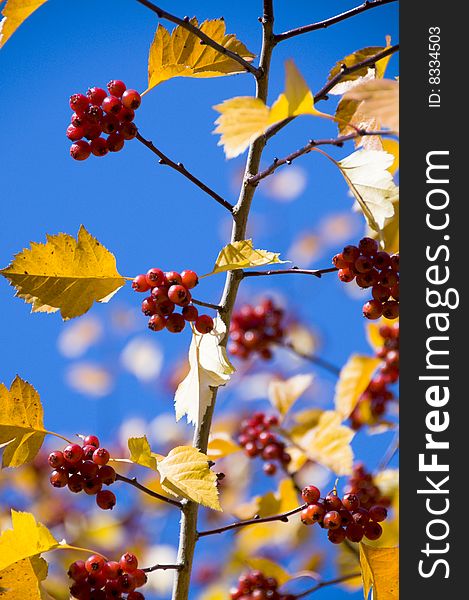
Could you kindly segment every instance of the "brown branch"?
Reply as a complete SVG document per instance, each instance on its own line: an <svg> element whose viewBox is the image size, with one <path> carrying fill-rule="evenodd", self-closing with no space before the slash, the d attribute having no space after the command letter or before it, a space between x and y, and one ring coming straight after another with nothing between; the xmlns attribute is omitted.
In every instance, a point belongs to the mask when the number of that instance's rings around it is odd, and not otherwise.
<svg viewBox="0 0 469 600"><path fill-rule="evenodd" d="M287 522L289 517L300 512L307 507L307 503L283 513L263 518L257 516L251 519L234 522L234 523L214 529L198 532L197 537L199 538L211 535L223 533L227 531L251 525L263 523L274 522L274 521Z"/></svg>
<svg viewBox="0 0 469 600"><path fill-rule="evenodd" d="M372 1L367 1L360 5L352 9L325 20L293 29L277 35L275 37L275 41L278 42L303 34L323 29L350 18L374 8L397 1L398 0L376 0Z"/></svg>
<svg viewBox="0 0 469 600"><path fill-rule="evenodd" d="M141 569L146 573L148 573L153 572L159 570L175 570L180 571L183 567L183 565L179 564L157 564L153 566Z"/></svg>
<svg viewBox="0 0 469 600"><path fill-rule="evenodd" d="M223 308L219 305L206 302L202 301L192 298L192 300L191 300L193 304L212 309L218 312L222 312Z"/></svg>
<svg viewBox="0 0 469 600"><path fill-rule="evenodd" d="M180 18L160 8L148 0L138 0L136 1L153 11L160 19L162 18L182 27L196 36L200 39L202 43L213 48L220 53L231 58L233 60L242 65L245 70L252 73L257 79L261 73L260 69L253 65L238 54L221 45L211 38L200 29L191 23L189 17Z"/></svg>
<svg viewBox="0 0 469 600"><path fill-rule="evenodd" d="M138 482L136 478L128 478L120 474L116 474L116 481L121 481L126 483L132 486L146 494L154 498L172 505L182 510L183 506L183 503L177 500L167 497L156 492L144 486Z"/></svg>
<svg viewBox="0 0 469 600"><path fill-rule="evenodd" d="M293 267L289 269L268 270L262 271L246 271L242 272L241 276L242 278L264 276L280 275L289 274L300 274L311 275L316 277L321 278L323 274L334 272L338 270L336 267L333 267L321 269L300 269L297 267Z"/></svg>
<svg viewBox="0 0 469 600"><path fill-rule="evenodd" d="M166 155L149 140L145 139L138 131L136 138L137 139L157 156L160 158L159 163L170 167L178 172L188 179L198 187L210 196L226 209L231 212L233 211L233 205L223 198L208 186L201 181L185 168L185 166L180 162L177 163L172 160Z"/></svg>
<svg viewBox="0 0 469 600"><path fill-rule="evenodd" d="M273 173L280 167L284 165L290 165L296 159L311 152L317 146L329 145L341 147L347 142L361 137L370 136L382 136L393 135L392 131L372 131L360 130L353 133L335 138L315 140L311 140L304 146L281 159L276 158L269 167L249 179L248 182L251 185L257 185L260 181Z"/></svg>
<svg viewBox="0 0 469 600"><path fill-rule="evenodd" d="M341 369L335 365L324 359L316 355L312 355L304 353L296 349L292 343L285 342L280 346L288 349L296 355L328 371L336 376L340 376Z"/></svg>
<svg viewBox="0 0 469 600"><path fill-rule="evenodd" d="M296 599L302 598L308 595L318 591L326 587L342 583L350 579L361 577L361 572L356 572L358 573L353 573L341 576L334 579L317 583L316 585L295 596Z"/></svg>

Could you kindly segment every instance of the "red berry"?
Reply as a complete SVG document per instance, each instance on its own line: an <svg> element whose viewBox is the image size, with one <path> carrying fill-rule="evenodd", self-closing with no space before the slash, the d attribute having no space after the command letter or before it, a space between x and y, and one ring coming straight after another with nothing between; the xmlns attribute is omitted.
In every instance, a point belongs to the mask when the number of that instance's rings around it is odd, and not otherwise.
<svg viewBox="0 0 469 600"><path fill-rule="evenodd" d="M345 530L341 527L340 527L336 529L329 529L328 534L328 538L331 543L338 544L342 543L345 539L346 538L346 534Z"/></svg>
<svg viewBox="0 0 469 600"><path fill-rule="evenodd" d="M157 303L165 302L168 301L168 288L160 285L152 288L151 294Z"/></svg>
<svg viewBox="0 0 469 600"><path fill-rule="evenodd" d="M150 285L147 280L146 276L143 274L141 274L136 276L133 280L132 284L132 288L137 292L145 292L149 290L151 286Z"/></svg>
<svg viewBox="0 0 469 600"><path fill-rule="evenodd" d="M324 515L323 523L325 528L330 529L336 529L340 527L342 522L340 515L337 511L333 510L328 512Z"/></svg>
<svg viewBox="0 0 469 600"><path fill-rule="evenodd" d="M390 259L391 261L391 266L394 271L399 272L399 255L398 253L396 254L391 255Z"/></svg>
<svg viewBox="0 0 469 600"><path fill-rule="evenodd" d="M71 124L75 127L85 127L90 124L89 123L89 122L83 114L81 115L76 114L78 113L73 113L71 119Z"/></svg>
<svg viewBox="0 0 469 600"><path fill-rule="evenodd" d="M343 282L347 283L351 282L355 278L355 274L348 268L343 268L338 271L338 278Z"/></svg>
<svg viewBox="0 0 469 600"><path fill-rule="evenodd" d="M360 525L354 522L349 524L346 529L346 534L347 538L352 542L358 543L362 540L364 533L364 528Z"/></svg>
<svg viewBox="0 0 469 600"><path fill-rule="evenodd" d="M334 493L330 493L325 497L324 502L325 506L327 510L332 511L340 511L343 507L342 503L339 497Z"/></svg>
<svg viewBox="0 0 469 600"><path fill-rule="evenodd" d="M186 321L191 322L195 322L198 317L198 309L193 305L184 306L184 307L182 311L182 315Z"/></svg>
<svg viewBox="0 0 469 600"><path fill-rule="evenodd" d="M85 581L81 581L73 584L70 588L70 593L72 597L78 600L91 600L91 586Z"/></svg>
<svg viewBox="0 0 469 600"><path fill-rule="evenodd" d="M326 511L323 505L318 503L314 503L309 505L306 510L309 518L314 522L322 522L323 518L326 513Z"/></svg>
<svg viewBox="0 0 469 600"><path fill-rule="evenodd" d="M366 273L372 270L373 266L373 262L372 261L369 257L365 256L361 256L356 259L356 260L354 264L354 267L358 273Z"/></svg>
<svg viewBox="0 0 469 600"><path fill-rule="evenodd" d="M97 475L99 470L99 466L92 460L85 460L80 466L80 472L84 479L94 479Z"/></svg>
<svg viewBox="0 0 469 600"><path fill-rule="evenodd" d="M138 130L135 124L133 123L124 123L124 124L120 126L119 131L122 136L123 136L124 140L130 140L136 137Z"/></svg>
<svg viewBox="0 0 469 600"><path fill-rule="evenodd" d="M119 600L122 598L120 584L118 579L113 579L107 581L104 588L106 595L106 600L114 599Z"/></svg>
<svg viewBox="0 0 469 600"><path fill-rule="evenodd" d="M336 254L332 259L332 262L334 266L338 269L348 268L349 266L349 261L346 261L343 256L342 253L338 253L340 254Z"/></svg>
<svg viewBox="0 0 469 600"><path fill-rule="evenodd" d="M92 460L92 457L94 452L96 448L96 446L92 445L84 445L83 448L83 460Z"/></svg>
<svg viewBox="0 0 469 600"><path fill-rule="evenodd" d="M168 296L169 300L178 305L185 302L187 296L187 292L186 288L182 285L172 285L168 290Z"/></svg>
<svg viewBox="0 0 469 600"><path fill-rule="evenodd" d="M158 286L165 285L165 275L161 269L156 268L152 268L148 270L146 275L147 281L152 288Z"/></svg>
<svg viewBox="0 0 469 600"><path fill-rule="evenodd" d="M166 323L166 329L170 332L175 333L179 333L184 329L186 322L183 316L177 313L173 313L168 316Z"/></svg>
<svg viewBox="0 0 469 600"><path fill-rule="evenodd" d="M78 560L71 564L69 568L67 573L68 577L77 582L83 581L88 577L88 572L86 569L84 560Z"/></svg>
<svg viewBox="0 0 469 600"><path fill-rule="evenodd" d="M164 329L166 327L167 321L166 317L156 314L151 316L148 322L148 328L153 331L160 331Z"/></svg>
<svg viewBox="0 0 469 600"><path fill-rule="evenodd" d="M86 130L83 126L79 127L75 126L71 124L72 125L69 125L66 131L66 137L72 141L77 141L84 137Z"/></svg>
<svg viewBox="0 0 469 600"><path fill-rule="evenodd" d="M109 150L107 144L107 140L101 137L92 140L90 144L90 148L93 155L96 156L101 157L107 154Z"/></svg>
<svg viewBox="0 0 469 600"><path fill-rule="evenodd" d="M87 559L85 563L85 567L88 573L96 573L100 571L103 567L106 561L104 559L101 555L94 554Z"/></svg>
<svg viewBox="0 0 469 600"><path fill-rule="evenodd" d="M70 154L73 159L80 161L86 160L90 155L91 151L90 146L87 142L83 140L79 140L71 145L70 150Z"/></svg>
<svg viewBox="0 0 469 600"><path fill-rule="evenodd" d="M135 112L131 109L124 106L123 106L119 113L116 116L119 121L121 125L130 123L134 120L135 116Z"/></svg>
<svg viewBox="0 0 469 600"><path fill-rule="evenodd" d="M383 252L377 252L373 259L374 265L377 269L382 270L390 266L391 262L389 254L387 252L381 251Z"/></svg>
<svg viewBox="0 0 469 600"><path fill-rule="evenodd" d="M192 289L199 283L198 276L194 271L189 270L185 270L181 272L181 276L182 284L188 289Z"/></svg>
<svg viewBox="0 0 469 600"><path fill-rule="evenodd" d="M399 277L397 273L390 269L381 272L380 277L380 284L386 287L392 287L398 283L399 281Z"/></svg>
<svg viewBox="0 0 469 600"><path fill-rule="evenodd" d="M107 449L101 447L97 449L96 449L94 453L93 454L93 462L94 462L98 465L102 466L107 464L110 458L110 455Z"/></svg>
<svg viewBox="0 0 469 600"><path fill-rule="evenodd" d="M362 526L365 526L369 521L369 515L368 510L367 510L363 508L358 508L353 514L353 516L354 522Z"/></svg>
<svg viewBox="0 0 469 600"><path fill-rule="evenodd" d="M108 580L116 580L119 576L123 574L123 570L119 562L113 561L107 561L102 568L102 572Z"/></svg>
<svg viewBox="0 0 469 600"><path fill-rule="evenodd" d="M96 125L100 124L103 117L103 111L100 106L94 105L89 105L85 113L86 118L89 123Z"/></svg>
<svg viewBox="0 0 469 600"><path fill-rule="evenodd" d="M214 327L214 323L212 318L208 315L200 315L195 322L195 327L198 332L202 334L206 334L212 331Z"/></svg>
<svg viewBox="0 0 469 600"><path fill-rule="evenodd" d="M146 584L148 578L145 572L141 569L136 569L136 570L132 572L133 578L134 576L135 586L136 588L141 587Z"/></svg>
<svg viewBox="0 0 469 600"><path fill-rule="evenodd" d="M363 314L367 319L374 320L380 318L383 313L383 305L379 301L375 300L371 300L364 304L363 309Z"/></svg>
<svg viewBox="0 0 469 600"><path fill-rule="evenodd" d="M366 538L373 541L378 539L381 537L382 533L382 528L379 524L379 523L372 521L371 521L365 525L364 530L364 534Z"/></svg>
<svg viewBox="0 0 469 600"><path fill-rule="evenodd" d="M74 493L78 493L82 491L84 488L84 484L85 480L81 474L75 473L70 476L68 482L68 487L70 491Z"/></svg>
<svg viewBox="0 0 469 600"><path fill-rule="evenodd" d="M107 85L108 90L110 95L120 98L126 90L126 86L123 81L117 80L111 80Z"/></svg>
<svg viewBox="0 0 469 600"><path fill-rule="evenodd" d="M149 296L143 300L141 307L142 312L147 316L150 316L156 314L157 310L157 303L153 297Z"/></svg>
<svg viewBox="0 0 469 600"><path fill-rule="evenodd" d="M96 498L96 502L99 508L106 510L112 510L116 503L116 497L112 491L108 490L102 490L97 493Z"/></svg>
<svg viewBox="0 0 469 600"><path fill-rule="evenodd" d="M85 137L89 140L94 140L99 138L102 132L102 129L100 125L95 123L96 124L91 124L87 127Z"/></svg>
<svg viewBox="0 0 469 600"><path fill-rule="evenodd" d="M175 307L174 303L168 300L164 301L161 301L156 303L156 313L160 315L161 316L167 316L174 312Z"/></svg>
<svg viewBox="0 0 469 600"><path fill-rule="evenodd" d="M145 600L145 598L143 594L137 591L133 591L129 593L127 597L127 600Z"/></svg>
<svg viewBox="0 0 469 600"><path fill-rule="evenodd" d="M375 255L379 251L379 246L377 241L369 237L365 237L360 240L358 248L362 254L369 256Z"/></svg>
<svg viewBox="0 0 469 600"><path fill-rule="evenodd" d="M65 464L65 459L62 452L60 451L54 451L49 454L48 459L48 464L54 469L60 467Z"/></svg>
<svg viewBox="0 0 469 600"><path fill-rule="evenodd" d="M275 460L281 458L282 450L282 449L277 443L273 443L268 445L263 449L262 454L262 458L266 460Z"/></svg>
<svg viewBox="0 0 469 600"><path fill-rule="evenodd" d="M110 152L117 152L121 150L124 146L125 140L124 142L124 137L121 133L115 132L111 133L107 139L107 146Z"/></svg>
<svg viewBox="0 0 469 600"><path fill-rule="evenodd" d="M120 588L122 592L126 593L134 591L136 586L135 584L135 580L132 573L124 573L124 574L120 576L118 581L119 583Z"/></svg>
<svg viewBox="0 0 469 600"><path fill-rule="evenodd" d="M377 522L381 522L387 519L387 510L384 506L378 505L373 505L369 510L369 515L371 520Z"/></svg>
<svg viewBox="0 0 469 600"><path fill-rule="evenodd" d="M77 444L70 444L65 447L63 451L63 455L66 461L72 465L77 463L81 461L83 457L83 451L82 447Z"/></svg>
<svg viewBox="0 0 469 600"><path fill-rule="evenodd" d="M396 319L399 315L399 302L397 301L388 301L383 305L382 312L383 316L387 318L388 319Z"/></svg>
<svg viewBox="0 0 469 600"><path fill-rule="evenodd" d="M136 90L128 89L122 94L122 102L125 107L134 110L138 109L141 103L141 96Z"/></svg>
<svg viewBox="0 0 469 600"><path fill-rule="evenodd" d="M352 512L357 510L360 506L360 501L357 495L352 493L349 493L344 495L342 499L342 503L345 509Z"/></svg>
<svg viewBox="0 0 469 600"><path fill-rule="evenodd" d="M390 294L390 290L389 288L382 285L375 285L372 289L372 295L374 299L381 303L386 302L389 298Z"/></svg>
<svg viewBox="0 0 469 600"><path fill-rule="evenodd" d="M176 285L178 285L182 283L182 279L180 274L178 272L174 271L164 272L165 280L165 284L169 286Z"/></svg>
<svg viewBox="0 0 469 600"><path fill-rule="evenodd" d="M120 111L121 111L122 107L122 103L117 97L113 96L109 96L104 99L102 106L102 110L107 114L111 114L117 116Z"/></svg>
<svg viewBox="0 0 469 600"><path fill-rule="evenodd" d="M352 262L353 263L358 258L360 254L360 250L356 246L352 245L349 245L343 248L342 254L343 258L348 262Z"/></svg>
<svg viewBox="0 0 469 600"><path fill-rule="evenodd" d="M98 477L102 483L106 485L110 485L115 482L116 478L116 473L113 467L109 465L105 465L100 467L98 473Z"/></svg>
<svg viewBox="0 0 469 600"><path fill-rule="evenodd" d="M83 486L84 492L88 495L94 495L101 491L102 487L102 483L98 476L96 476L96 477L92 479L88 479L84 480L84 488Z"/></svg>
<svg viewBox="0 0 469 600"><path fill-rule="evenodd" d="M398 283L390 289L391 295L395 300L399 300L399 283Z"/></svg>
<svg viewBox="0 0 469 600"><path fill-rule="evenodd" d="M70 108L75 112L79 114L83 114L89 105L89 99L85 95L77 93L78 94L73 94L70 98Z"/></svg>
<svg viewBox="0 0 469 600"><path fill-rule="evenodd" d="M124 572L129 573L135 571L138 567L138 561L135 555L131 553L125 553L120 557L119 563Z"/></svg>
<svg viewBox="0 0 469 600"><path fill-rule="evenodd" d="M265 462L263 466L263 470L266 475L271 476L275 475L277 468L275 464L271 462Z"/></svg>
<svg viewBox="0 0 469 600"><path fill-rule="evenodd" d="M110 134L117 131L119 127L120 123L117 117L111 114L107 114L102 118L101 123L102 131L107 134Z"/></svg>
<svg viewBox="0 0 469 600"><path fill-rule="evenodd" d="M97 87L92 87L88 89L88 90L86 95L90 103L96 105L100 106L107 95L106 91L104 89Z"/></svg>

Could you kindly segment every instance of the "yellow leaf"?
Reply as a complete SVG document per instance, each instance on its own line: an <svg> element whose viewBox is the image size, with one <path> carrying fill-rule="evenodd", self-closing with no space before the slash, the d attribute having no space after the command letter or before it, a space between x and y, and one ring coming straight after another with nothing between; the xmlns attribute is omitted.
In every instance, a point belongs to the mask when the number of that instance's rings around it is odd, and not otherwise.
<svg viewBox="0 0 469 600"><path fill-rule="evenodd" d="M158 470L161 476L161 485L169 492L183 497L218 511L222 511L218 498L217 479L216 475L209 467L208 457L193 447L187 446L181 446L173 449L158 465Z"/></svg>
<svg viewBox="0 0 469 600"><path fill-rule="evenodd" d="M71 236L63 233L47 237L47 243L32 243L30 249L25 249L16 255L12 263L0 272L17 290L16 295L34 306L32 312L55 312L59 309L64 320L82 315L90 309L94 301L107 302L126 281L117 271L115 257L81 225L77 241Z"/></svg>
<svg viewBox="0 0 469 600"><path fill-rule="evenodd" d="M219 433L212 436L209 441L207 454L210 459L215 461L237 452L241 450L241 447L227 434L223 433Z"/></svg>
<svg viewBox="0 0 469 600"><path fill-rule="evenodd" d="M390 55L377 62L374 67L366 66L356 71L343 75L340 82L329 93L340 95L349 89L349 84L344 85L344 83L358 80L368 76L371 70L373 78L382 78L384 74L391 56ZM334 78L342 69L342 64L350 68L383 51L386 47L380 46L376 47L367 47L356 51L337 62L331 70L329 74L328 81Z"/></svg>
<svg viewBox="0 0 469 600"><path fill-rule="evenodd" d="M314 408L296 412L293 416L293 425L289 428L288 435L293 441L297 442L310 430L318 425L320 418L324 411L318 408Z"/></svg>
<svg viewBox="0 0 469 600"><path fill-rule="evenodd" d="M207 409L213 400L212 388L226 385L235 369L228 360L226 349L219 343L225 338L226 328L222 320L216 317L214 329L210 334L200 334L194 331L189 353L190 371L177 388L175 396L175 408L177 421L186 414L188 422L197 426L202 420Z"/></svg>
<svg viewBox="0 0 469 600"><path fill-rule="evenodd" d="M0 571L21 560L55 549L59 547L59 543L45 526L35 520L34 516L29 513L11 510L12 528L7 530L3 531L0 537Z"/></svg>
<svg viewBox="0 0 469 600"><path fill-rule="evenodd" d="M281 586L291 579L292 577L282 566L266 558L254 557L250 557L245 561L251 569L258 570L262 572L267 577L271 577L275 578L280 586Z"/></svg>
<svg viewBox="0 0 469 600"><path fill-rule="evenodd" d="M208 45L202 44L200 38L179 25L171 33L159 24L150 49L148 65L148 91L163 81L176 77L188 77L201 78L225 76L246 71L242 65ZM234 34L227 34L224 19L206 20L200 25L200 30L216 42L231 51L236 53L247 61L251 62L255 55L250 52L243 43L238 40ZM194 18L189 22L198 28L198 20Z"/></svg>
<svg viewBox="0 0 469 600"><path fill-rule="evenodd" d="M47 576L47 562L43 559L39 557L34 557L21 560L8 567L0 572L0 598L3 600L41 600L42 596L41 591L40 584Z"/></svg>
<svg viewBox="0 0 469 600"><path fill-rule="evenodd" d="M130 459L132 462L156 471L157 469L157 455L151 451L151 448L146 436L138 438L128 438L128 446L130 453Z"/></svg>
<svg viewBox="0 0 469 600"><path fill-rule="evenodd" d="M347 419L354 409L358 400L368 386L370 382L372 375L382 361L377 358L354 354L350 358L346 364L341 370L335 391L335 410L341 415L342 419Z"/></svg>
<svg viewBox="0 0 469 600"><path fill-rule="evenodd" d="M221 250L217 258L213 271L207 275L215 274L232 270L248 268L288 262L279 259L279 253L256 249L253 246L253 241L249 239L228 244Z"/></svg>
<svg viewBox="0 0 469 600"><path fill-rule="evenodd" d="M311 385L314 378L312 374L300 374L290 378L287 380L272 380L269 385L268 392L269 399L272 404L279 412L283 417L297 400Z"/></svg>
<svg viewBox="0 0 469 600"><path fill-rule="evenodd" d="M366 333L367 339L371 347L377 352L383 347L384 341L383 337L379 333L380 328L384 325L392 326L396 321L387 319L383 317L377 321L369 322L366 326Z"/></svg>
<svg viewBox="0 0 469 600"><path fill-rule="evenodd" d="M9 390L4 384L0 384L0 445L5 447L2 462L3 467L17 467L33 460L41 447L46 433L43 422L43 410L38 392L32 385L16 376Z"/></svg>
<svg viewBox="0 0 469 600"><path fill-rule="evenodd" d="M214 584L204 588L200 595L197 598L197 600L226 600L229 596L229 590L228 586L224 586L220 584Z"/></svg>
<svg viewBox="0 0 469 600"><path fill-rule="evenodd" d="M381 141L383 150L394 157L394 161L392 165L387 169L391 172L394 176L399 168L400 154L400 148L399 141L391 138L381 138Z"/></svg>
<svg viewBox="0 0 469 600"><path fill-rule="evenodd" d="M310 459L330 469L338 475L348 475L352 473L353 453L350 443L354 436L354 432L349 427L342 425L341 415L337 412L333 411L325 411L321 416L318 425L304 436L299 444L307 454Z"/></svg>
<svg viewBox="0 0 469 600"><path fill-rule="evenodd" d="M395 132L399 132L399 82L395 80L383 79L366 81L355 87L344 95L344 99L354 100L361 103L359 109L362 113L375 118L384 126Z"/></svg>
<svg viewBox="0 0 469 600"><path fill-rule="evenodd" d="M0 24L0 49L21 24L36 10L48 0L8 0L5 5L2 11L3 18Z"/></svg>
<svg viewBox="0 0 469 600"><path fill-rule="evenodd" d="M215 122L217 126L213 133L221 135L218 145L223 146L227 158L233 158L245 151L251 143L266 131L271 126L286 119L306 114L328 118L333 118L314 109L314 100L313 95L292 60L286 62L285 69L286 74L285 83L285 91L281 93L270 109L261 99L250 97L238 97L227 100L213 108L221 114Z"/></svg>
<svg viewBox="0 0 469 600"><path fill-rule="evenodd" d="M370 590L373 589L373 600L398 600L399 596L399 548L373 548L360 542L360 560L364 589L364 599L368 600Z"/></svg>
<svg viewBox="0 0 469 600"><path fill-rule="evenodd" d="M400 228L399 225L400 205L399 200L393 201L394 212L392 216L386 219L383 228L379 234L370 228L368 230L367 235L375 239L381 238L384 244L383 249L391 254L399 252L399 238L400 240L399 232Z"/></svg>

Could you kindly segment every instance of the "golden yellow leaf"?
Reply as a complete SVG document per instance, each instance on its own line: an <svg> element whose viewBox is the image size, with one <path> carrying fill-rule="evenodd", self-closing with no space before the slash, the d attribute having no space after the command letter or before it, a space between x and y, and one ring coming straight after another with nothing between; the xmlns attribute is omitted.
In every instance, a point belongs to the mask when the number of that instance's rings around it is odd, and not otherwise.
<svg viewBox="0 0 469 600"><path fill-rule="evenodd" d="M175 396L176 421L187 415L188 422L197 426L203 418L207 409L213 400L213 388L225 385L230 379L232 374L235 370L228 359L226 349L220 345L226 334L226 327L219 317L215 318L214 330L209 334L201 334L194 330L189 352L190 371L177 388Z"/></svg>
<svg viewBox="0 0 469 600"><path fill-rule="evenodd" d="M161 457L152 452L151 448L146 436L138 438L128 438L128 446L130 453L130 459L132 462L156 471L157 469L157 462Z"/></svg>
<svg viewBox="0 0 469 600"><path fill-rule="evenodd" d="M350 444L354 436L354 432L348 427L343 425L341 415L335 411L325 411L321 416L318 425L313 429L304 435L299 444L306 453L310 459L328 468L338 475L348 475L352 472L353 458L353 452Z"/></svg>
<svg viewBox="0 0 469 600"><path fill-rule="evenodd" d="M216 474L209 467L209 458L194 447L186 446L181 446L173 449L158 465L158 470L161 476L161 483L164 489L171 493L188 499L218 511L222 510L219 503Z"/></svg>
<svg viewBox="0 0 469 600"><path fill-rule="evenodd" d="M288 435L293 441L297 442L310 430L318 425L320 418L324 411L319 408L313 408L300 411L296 411L292 417L293 419L293 423L288 431Z"/></svg>
<svg viewBox="0 0 469 600"><path fill-rule="evenodd" d="M0 571L21 560L55 549L59 547L59 543L45 526L35 520L34 516L29 513L11 510L12 528L7 530L3 531L0 537Z"/></svg>
<svg viewBox="0 0 469 600"><path fill-rule="evenodd" d="M394 161L392 165L388 169L394 176L399 168L400 154L400 146L399 141L391 138L383 137L381 140L383 150L394 157Z"/></svg>
<svg viewBox="0 0 469 600"><path fill-rule="evenodd" d="M399 596L399 547L387 548L373 548L360 542L360 560L364 589L364 599L368 600L370 590L373 589L373 600L398 600Z"/></svg>
<svg viewBox="0 0 469 600"><path fill-rule="evenodd" d="M249 557L245 561L249 566L252 569L261 571L266 577L271 577L275 578L280 586L284 584L293 577L282 566L267 558L253 557Z"/></svg>
<svg viewBox="0 0 469 600"><path fill-rule="evenodd" d="M358 400L367 387L371 380L372 375L381 363L381 359L362 355L354 354L349 359L345 365L341 370L339 379L336 385L334 402L336 411L341 415L342 419L347 419L356 406Z"/></svg>
<svg viewBox="0 0 469 600"><path fill-rule="evenodd" d="M4 384L0 384L0 447L4 447L2 463L3 467L17 467L33 460L42 446L46 432L43 422L43 410L38 392L32 385L16 376L9 390Z"/></svg>
<svg viewBox="0 0 469 600"><path fill-rule="evenodd" d="M395 132L399 132L399 81L386 79L374 80L366 81L355 87L349 91L344 95L344 99L354 100L360 102L359 110L363 113L378 120L384 126Z"/></svg>
<svg viewBox="0 0 469 600"><path fill-rule="evenodd" d="M71 236L63 233L47 237L47 243L31 243L31 248L18 253L11 264L0 272L17 290L16 295L33 305L32 312L55 312L59 310L64 320L82 315L90 309L94 301L107 302L126 281L117 271L115 257L81 225L77 241Z"/></svg>
<svg viewBox="0 0 469 600"><path fill-rule="evenodd" d="M232 270L248 268L288 262L279 259L279 253L256 249L253 246L253 241L250 239L231 243L225 246L220 252L216 260L214 268L208 275L211 275Z"/></svg>
<svg viewBox="0 0 469 600"><path fill-rule="evenodd" d="M365 66L358 70L351 73L344 74L340 83L335 86L330 93L340 95L349 89L349 85L343 85L344 83L358 80L369 76L370 70L373 78L382 78L386 70L391 54L377 62L374 66ZM368 47L357 50L336 63L329 73L328 81L334 78L342 69L342 64L350 68L383 51L386 47L380 46Z"/></svg>
<svg viewBox="0 0 469 600"><path fill-rule="evenodd" d="M226 433L218 433L210 437L207 454L210 459L215 461L237 452L241 450L241 447Z"/></svg>
<svg viewBox="0 0 469 600"><path fill-rule="evenodd" d="M272 380L269 385L268 392L268 396L271 403L279 412L283 417L297 400L311 385L314 378L312 374L298 374L286 380Z"/></svg>
<svg viewBox="0 0 469 600"><path fill-rule="evenodd" d="M367 235L375 239L381 237L384 243L383 249L391 254L399 252L399 238L400 240L399 232L400 228L399 226L400 204L399 200L395 200L393 204L394 211L393 215L385 220L383 229L381 230L380 234L368 227Z"/></svg>
<svg viewBox="0 0 469 600"><path fill-rule="evenodd" d="M285 64L285 91L277 99L272 106L269 113L269 124L272 125L281 121L287 118L294 117L305 114L325 116L314 108L314 98L312 93L303 77L292 60L287 60Z"/></svg>
<svg viewBox="0 0 469 600"><path fill-rule="evenodd" d="M384 325L392 326L396 321L394 320L389 320L383 317L377 321L367 323L366 328L366 333L367 339L370 345L375 351L379 351L383 347L384 341L382 337L379 332L380 328Z"/></svg>
<svg viewBox="0 0 469 600"><path fill-rule="evenodd" d="M214 584L204 588L200 595L197 598L197 600L226 600L229 596L229 590L228 585L224 586L221 584Z"/></svg>
<svg viewBox="0 0 469 600"><path fill-rule="evenodd" d="M5 600L41 600L43 597L41 593L40 582L44 580L47 576L47 563L43 558L37 557L23 559L11 565L0 572L0 599Z"/></svg>
<svg viewBox="0 0 469 600"><path fill-rule="evenodd" d="M2 11L3 18L0 24L0 49L21 24L36 10L48 0L8 0L5 5Z"/></svg>
<svg viewBox="0 0 469 600"><path fill-rule="evenodd" d="M242 65L208 45L202 44L200 38L181 26L177 26L171 33L159 24L150 48L148 66L148 91L163 81L176 77L185 77L202 78L226 76L246 71ZM200 30L216 42L231 51L236 53L247 61L251 62L255 55L250 52L243 43L238 40L234 34L227 34L224 19L206 20L200 25ZM198 20L194 18L189 22L198 28Z"/></svg>

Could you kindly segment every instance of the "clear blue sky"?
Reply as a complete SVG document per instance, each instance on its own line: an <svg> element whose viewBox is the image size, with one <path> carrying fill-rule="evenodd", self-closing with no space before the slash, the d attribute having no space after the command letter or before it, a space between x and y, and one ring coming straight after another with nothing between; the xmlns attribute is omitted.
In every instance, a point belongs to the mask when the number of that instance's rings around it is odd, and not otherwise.
<svg viewBox="0 0 469 600"><path fill-rule="evenodd" d="M64 134L70 115L68 97L73 93L118 77L140 91L146 88L148 48L158 21L151 12L131 0L82 0L79 4L50 0L17 31L0 52L0 171L2 176L0 214L0 263L4 267L15 253L33 241L44 241L46 233L76 233L81 223L116 255L119 272L130 277L152 266L208 272L219 249L227 242L227 224L224 210L176 173L156 164L150 152L134 140L120 153L79 163L69 158L69 143ZM57 350L57 338L67 325L56 315L31 315L29 306L13 297L13 291L3 279L0 283L0 380L10 384L16 373L33 383L42 395L48 428L64 432L95 431L109 441L122 421L134 416L150 420L161 412L170 412L172 400L164 384L177 358L187 350L189 334L175 336L146 332L144 318L137 318L138 332L120 334L108 324L111 307L138 308L140 299L127 285L109 305L93 307L91 314L106 322L106 337L84 357L114 369L122 346L136 333L158 342L164 353L163 373L155 383L142 386L131 373L118 372L113 393L96 400L70 388L64 376L71 363ZM175 159L184 164L229 200L235 201L234 179L246 156L227 162L212 133L216 113L211 107L229 97L253 94L253 79L247 75L209 80L176 79L163 84L146 96L135 120L142 133ZM308 178L306 189L291 203L276 202L260 187L251 212L256 246L281 252L284 257L299 234L318 231L324 219L351 208L351 201L340 175L319 156L308 155L297 162ZM321 332L323 355L340 366L353 351L369 352L360 308L363 301L351 300L334 275L319 281L298 276L250 282L244 294L259 294L265 286L284 295L296 317ZM322 86L333 63L360 47L384 44L387 33L398 41L397 5L393 3L331 28L282 43L276 49L272 65L270 102L283 90L283 62L292 57L314 91ZM218 2L181 0L163 3L164 7L182 16L195 14L200 20L224 15L228 32L235 32L254 53L259 53L261 1ZM354 6L354 1L276 1L276 31L323 19ZM303 145L310 138L335 135L334 124L306 117L295 122L269 143L264 155L266 163ZM357 437L356 449L373 467L388 440L388 436ZM216 302L223 285L223 277L214 277L200 285L199 298ZM341 248L329 247L313 266L329 266L330 256ZM331 402L332 378L317 372L330 394L320 402ZM322 599L343 597L340 592L323 590ZM398 74L396 57L390 63L389 76ZM321 110L333 113L334 101L321 104ZM334 154L342 157L354 151L351 146ZM362 225L353 235L354 241L362 231Z"/></svg>

